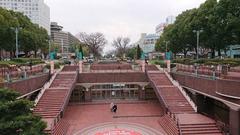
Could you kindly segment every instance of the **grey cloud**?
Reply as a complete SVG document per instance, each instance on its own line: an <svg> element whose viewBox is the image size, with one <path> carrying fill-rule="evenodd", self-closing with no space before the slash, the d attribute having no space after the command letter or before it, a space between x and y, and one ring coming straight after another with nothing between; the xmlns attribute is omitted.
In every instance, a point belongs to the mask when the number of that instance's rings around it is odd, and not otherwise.
<svg viewBox="0 0 240 135"><path fill-rule="evenodd" d="M49 0L45 0L51 9L51 20L56 21L60 24L64 26L64 30L72 32L73 34L77 34L79 32L96 32L96 31L104 33L111 44L113 38L120 36L129 36L132 40L134 42L138 40L140 33L146 32L147 33L153 33L156 25L162 22L164 22L166 17L170 15L176 15L187 9L193 8L198 6L206 0ZM110 48L108 44L107 50Z"/></svg>

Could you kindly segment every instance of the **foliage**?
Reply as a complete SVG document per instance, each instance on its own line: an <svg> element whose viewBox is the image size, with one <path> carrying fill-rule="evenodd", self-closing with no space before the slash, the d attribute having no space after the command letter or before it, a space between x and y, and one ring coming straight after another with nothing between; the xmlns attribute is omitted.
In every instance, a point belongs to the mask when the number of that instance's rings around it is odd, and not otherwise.
<svg viewBox="0 0 240 135"><path fill-rule="evenodd" d="M54 69L60 69L60 65L64 65L64 61L63 63L55 62L54 63ZM47 64L45 67L45 68L50 69L50 64Z"/></svg>
<svg viewBox="0 0 240 135"><path fill-rule="evenodd" d="M202 57L207 54L210 49L212 58L216 57L215 56L215 52L217 51L219 56L221 56L221 51L225 51L228 47L228 45L236 44L240 42L240 14L239 9L240 5L240 1L226 0L210 0L206 0L206 2L202 4L199 8L196 8L182 12L176 19L175 23L166 27L163 33L160 37L156 44L156 51L166 51L166 46L174 53L183 53L186 58L188 51L193 51L197 52L196 39L197 37L193 30L204 30L200 35L199 53ZM168 45L165 44L168 43Z"/></svg>
<svg viewBox="0 0 240 135"><path fill-rule="evenodd" d="M10 11L2 8L0 8L0 49L3 50L11 52L11 54L14 54L16 48L15 47L15 31L17 27L19 31L19 47L20 45L19 51L21 51L25 52L25 54L27 57L32 50L35 54L35 58L38 50L42 50L43 53L48 53L46 51L48 47L48 42L49 38L47 32L44 28L42 28L37 25L32 23L28 17L19 12Z"/></svg>
<svg viewBox="0 0 240 135"><path fill-rule="evenodd" d="M230 65L231 67L240 66L240 59L201 59L197 60L191 59L177 59L173 60L173 63L178 63L182 64L191 65L195 64L195 63L203 65Z"/></svg>
<svg viewBox="0 0 240 135"><path fill-rule="evenodd" d="M12 90L4 89L0 89L0 116L1 114L0 121L0 131L1 135L19 135L17 134L24 135L45 135L44 130L46 128L46 124L42 121L40 117L36 116L33 115L31 109L33 107L33 103L25 99L17 100L15 99L20 95Z"/></svg>
<svg viewBox="0 0 240 135"><path fill-rule="evenodd" d="M35 58L19 58L17 59L13 59L10 61L0 61L0 67L10 67L12 65L22 66L25 65L29 65L30 62L32 62L32 65L36 65L45 63L43 60Z"/></svg>
<svg viewBox="0 0 240 135"><path fill-rule="evenodd" d="M115 47L117 52L117 56L119 56L123 58L124 56L125 55L126 55L130 41L131 41L130 38L126 37L117 37L119 38L114 39L112 43L113 44L111 45Z"/></svg>
<svg viewBox="0 0 240 135"><path fill-rule="evenodd" d="M131 47L127 49L126 52L126 57L133 59L135 59L136 55L136 52L137 48L135 47Z"/></svg>
<svg viewBox="0 0 240 135"><path fill-rule="evenodd" d="M89 51L89 53L94 55L94 57L100 57L104 46L107 44L107 41L104 35L104 34L98 32L89 34L83 32L79 34L79 38L80 42L81 42L88 47Z"/></svg>
<svg viewBox="0 0 240 135"><path fill-rule="evenodd" d="M136 58L138 59L142 58L141 57L142 50L139 45L137 45Z"/></svg>

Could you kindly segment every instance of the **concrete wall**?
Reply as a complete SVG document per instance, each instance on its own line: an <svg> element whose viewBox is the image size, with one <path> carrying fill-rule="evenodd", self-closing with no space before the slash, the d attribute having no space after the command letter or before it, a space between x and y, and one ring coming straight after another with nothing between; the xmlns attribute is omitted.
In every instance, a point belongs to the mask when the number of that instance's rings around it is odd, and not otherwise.
<svg viewBox="0 0 240 135"><path fill-rule="evenodd" d="M43 74L43 75L27 79L9 83L5 83L4 86L5 87L15 90L18 92L22 95L26 94L42 87L49 79L49 74Z"/></svg>
<svg viewBox="0 0 240 135"><path fill-rule="evenodd" d="M201 92L203 92L210 95L216 95L216 91L217 92L226 96L231 96L240 97L240 81L231 80L221 79L214 80L206 78L197 77L195 76L172 73L173 78L178 81L181 85L186 86L193 89L198 90Z"/></svg>

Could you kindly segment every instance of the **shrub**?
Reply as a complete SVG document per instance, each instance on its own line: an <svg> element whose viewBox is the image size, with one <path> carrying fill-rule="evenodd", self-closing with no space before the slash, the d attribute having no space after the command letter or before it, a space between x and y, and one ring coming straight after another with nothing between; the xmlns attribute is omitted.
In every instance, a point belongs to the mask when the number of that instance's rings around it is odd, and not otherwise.
<svg viewBox="0 0 240 135"><path fill-rule="evenodd" d="M57 62L55 62L54 65L54 69L60 69L60 64ZM50 69L50 64L47 64L45 67L45 68Z"/></svg>

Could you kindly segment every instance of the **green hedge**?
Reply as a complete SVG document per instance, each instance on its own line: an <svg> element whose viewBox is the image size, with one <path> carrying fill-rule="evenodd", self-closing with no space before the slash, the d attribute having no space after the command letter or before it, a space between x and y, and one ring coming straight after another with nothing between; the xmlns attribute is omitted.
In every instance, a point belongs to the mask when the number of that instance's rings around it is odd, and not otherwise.
<svg viewBox="0 0 240 135"><path fill-rule="evenodd" d="M171 62L176 63L178 63L188 65L192 65L196 63L198 64L205 65L230 65L231 67L240 66L240 59L201 59L197 60L189 59L176 59Z"/></svg>
<svg viewBox="0 0 240 135"><path fill-rule="evenodd" d="M60 65L62 65L58 62L55 62L54 65L54 69L60 69ZM50 64L47 64L45 67L45 68L50 69Z"/></svg>
<svg viewBox="0 0 240 135"><path fill-rule="evenodd" d="M150 64L160 65L161 68L167 68L167 63L166 65L165 61L161 60L155 60L150 62L152 63ZM172 62L171 67L172 68L176 67L176 64L173 64Z"/></svg>
<svg viewBox="0 0 240 135"><path fill-rule="evenodd" d="M0 67L10 67L12 65L19 65L17 66L29 65L30 61L32 62L32 65L36 65L45 63L43 60L35 58L19 58L17 59L13 59L9 61L0 61Z"/></svg>

